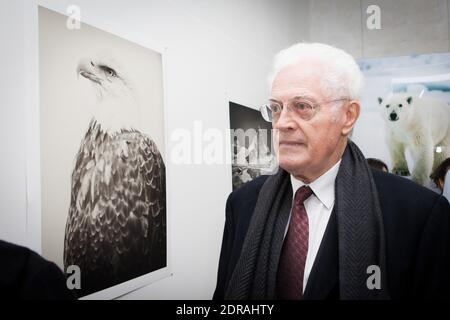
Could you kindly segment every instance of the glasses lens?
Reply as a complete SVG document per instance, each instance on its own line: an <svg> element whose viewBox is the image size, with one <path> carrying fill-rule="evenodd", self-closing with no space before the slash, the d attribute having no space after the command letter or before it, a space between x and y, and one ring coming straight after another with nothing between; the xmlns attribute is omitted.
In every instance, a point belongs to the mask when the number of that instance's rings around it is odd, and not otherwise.
<svg viewBox="0 0 450 320"><path fill-rule="evenodd" d="M311 102L307 101L299 100L295 101L293 101L291 105L293 110L297 113L299 117L305 120L310 120L308 119L312 118L314 109Z"/></svg>
<svg viewBox="0 0 450 320"><path fill-rule="evenodd" d="M260 107L260 111L264 120L268 122L272 122L273 117L272 112L269 105L264 105Z"/></svg>

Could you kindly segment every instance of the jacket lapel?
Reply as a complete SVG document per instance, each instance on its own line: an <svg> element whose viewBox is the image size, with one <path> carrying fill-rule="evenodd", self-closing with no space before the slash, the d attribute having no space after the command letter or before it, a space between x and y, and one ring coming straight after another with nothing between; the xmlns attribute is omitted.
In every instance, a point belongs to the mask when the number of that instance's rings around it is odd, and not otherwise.
<svg viewBox="0 0 450 320"><path fill-rule="evenodd" d="M339 299L339 275L338 246L337 223L335 209L333 209L323 238L316 258L313 265L305 290L303 298L306 300Z"/></svg>

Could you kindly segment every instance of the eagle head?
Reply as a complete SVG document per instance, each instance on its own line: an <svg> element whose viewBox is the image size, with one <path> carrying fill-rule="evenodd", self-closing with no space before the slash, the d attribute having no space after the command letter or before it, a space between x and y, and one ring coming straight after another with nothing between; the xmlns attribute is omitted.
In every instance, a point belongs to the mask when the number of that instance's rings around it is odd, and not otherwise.
<svg viewBox="0 0 450 320"><path fill-rule="evenodd" d="M122 129L137 129L139 118L139 109L134 88L127 72L117 61L118 60L104 54L91 58L81 58L77 66L77 74L89 80L93 85L97 98L97 105L94 112L94 119L101 125L102 129L110 133L118 132Z"/></svg>

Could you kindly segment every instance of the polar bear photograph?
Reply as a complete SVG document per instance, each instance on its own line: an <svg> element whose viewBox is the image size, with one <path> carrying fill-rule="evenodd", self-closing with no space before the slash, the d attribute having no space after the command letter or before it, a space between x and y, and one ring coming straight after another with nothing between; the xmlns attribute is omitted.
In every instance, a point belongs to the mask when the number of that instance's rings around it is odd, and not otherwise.
<svg viewBox="0 0 450 320"><path fill-rule="evenodd" d="M384 120L385 126L385 136L392 162L392 172L403 176L407 176L411 175L412 180L422 185L426 184L433 169L437 166L445 159L450 156L450 108L444 100L434 97L404 92L395 92L383 98L378 96L379 110ZM408 150L413 161L411 171L407 164L406 156Z"/></svg>

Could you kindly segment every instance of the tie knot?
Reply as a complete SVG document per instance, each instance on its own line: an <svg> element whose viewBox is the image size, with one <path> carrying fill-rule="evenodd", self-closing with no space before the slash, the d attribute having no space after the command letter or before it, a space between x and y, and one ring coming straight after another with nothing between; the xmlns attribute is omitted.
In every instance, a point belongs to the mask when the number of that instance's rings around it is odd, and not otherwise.
<svg viewBox="0 0 450 320"><path fill-rule="evenodd" d="M295 202L298 203L303 204L304 201L310 197L313 193L312 189L308 186L302 186L296 191L295 198Z"/></svg>

